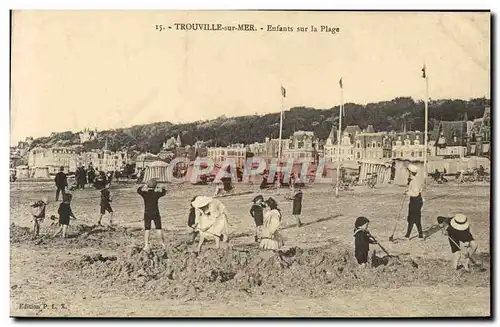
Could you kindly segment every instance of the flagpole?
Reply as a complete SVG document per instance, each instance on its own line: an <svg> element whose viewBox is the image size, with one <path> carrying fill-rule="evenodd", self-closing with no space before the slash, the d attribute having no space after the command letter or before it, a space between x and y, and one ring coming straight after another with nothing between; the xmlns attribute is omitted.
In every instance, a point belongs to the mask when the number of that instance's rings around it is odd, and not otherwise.
<svg viewBox="0 0 500 327"><path fill-rule="evenodd" d="M424 184L426 184L427 176L427 164L428 142L428 105L429 97L428 76L426 70L425 73L425 88L426 86L425 95L425 121L424 148L425 146L424 153Z"/></svg>
<svg viewBox="0 0 500 327"><path fill-rule="evenodd" d="M343 88L341 82L340 85L340 91L341 101L339 113L339 124L337 140L337 162L336 190L335 192L337 198L338 196L339 189L340 165L340 154L341 134L342 127L343 103Z"/></svg>
<svg viewBox="0 0 500 327"><path fill-rule="evenodd" d="M282 150L282 137L283 117L283 106L284 98L285 94L283 94L283 85L282 87L281 105L280 112L280 121L279 140L278 159L278 167L280 167ZM276 192L279 193L279 189L280 183L279 179L280 175L280 170L278 173L276 185Z"/></svg>

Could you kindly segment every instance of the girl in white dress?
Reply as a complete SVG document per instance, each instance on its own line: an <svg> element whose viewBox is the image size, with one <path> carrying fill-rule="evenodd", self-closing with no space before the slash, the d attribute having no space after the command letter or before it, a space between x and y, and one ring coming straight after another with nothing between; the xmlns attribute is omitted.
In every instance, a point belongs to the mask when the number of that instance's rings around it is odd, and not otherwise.
<svg viewBox="0 0 500 327"><path fill-rule="evenodd" d="M192 206L196 209L196 218L195 229L200 232L200 237L197 252L200 252L203 243L205 239L210 237L215 239L216 246L217 250L220 246L220 240L227 244L228 240L228 227L227 212L225 206L220 200L204 196L199 196L192 202Z"/></svg>
<svg viewBox="0 0 500 327"><path fill-rule="evenodd" d="M282 215L279 208L277 202L273 198L269 198L266 203L270 210L265 213L264 218L262 236L260 243L260 248L267 250L271 250L275 251L279 249L283 246L283 241L281 236L278 230L280 226Z"/></svg>

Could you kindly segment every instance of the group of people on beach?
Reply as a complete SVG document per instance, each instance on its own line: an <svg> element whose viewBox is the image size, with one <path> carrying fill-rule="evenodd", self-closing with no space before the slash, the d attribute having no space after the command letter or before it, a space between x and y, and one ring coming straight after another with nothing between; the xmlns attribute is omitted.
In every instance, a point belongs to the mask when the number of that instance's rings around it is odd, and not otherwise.
<svg viewBox="0 0 500 327"><path fill-rule="evenodd" d="M451 217L438 216L437 221L438 225L444 235L447 236L453 256L452 267L457 270L463 267L465 271L469 271L470 264L475 262L472 257L477 250L478 246L472 234L469 219L464 215L459 213ZM409 198L409 203L407 221L407 231L404 237L409 242L413 226L417 226L418 238L423 241L425 240L422 228L421 219L421 212L424 202L422 197L422 193L424 188L424 179L419 173L419 168L411 163L408 167L409 175L408 189L404 192L404 196ZM360 266L366 267L368 262L369 244L378 244L377 240L372 236L368 230L369 220L365 217L358 217L355 222L354 230L355 246L355 256L357 261Z"/></svg>
<svg viewBox="0 0 500 327"><path fill-rule="evenodd" d="M192 230L192 244L198 236L200 238L195 252L200 252L204 241L211 238L215 240L216 249L220 247L221 242L227 245L229 240L228 223L228 214L225 206L219 198L199 195L191 199L187 223ZM283 216L277 201L271 197L266 199L261 195L257 195L251 202L249 212L255 223L254 241L258 243L261 249L277 251L284 245L283 238L279 231ZM477 249L477 245L472 234L469 221L465 215L457 214L452 217L438 216L438 223L444 234L448 237L453 257L453 267L458 270L461 266L468 271L470 263L474 262L472 258ZM148 253L151 249L150 242L150 235L152 227L158 231L164 248L167 248L165 236L163 232L161 215L158 205L159 199L167 194L166 186L160 186L154 178L138 188L137 193L142 197L144 204L144 251ZM421 222L421 210L424 202L422 196L424 184L423 178L418 174L419 170L415 165L408 165L409 177L408 190L403 194L409 198L406 239L410 240L412 229L416 226L419 240L425 240ZM366 267L368 261L369 245L378 243L368 230L369 219L363 216L355 219L354 232L355 257L360 266ZM63 170L55 177L56 187L56 202L62 192L63 200L58 209L60 227L53 237L62 232L62 236L66 237L69 224L71 218L76 219L71 208L72 195L65 192ZM97 187L101 194L100 215L96 225L101 225L103 216L108 212L110 216L109 222L113 225L113 211L111 204L110 184L108 183L102 187ZM33 231L35 237L39 235L40 223L45 217L45 209L49 202L47 198L31 203L33 219ZM296 217L297 227L303 226L301 218L303 195L302 189L299 187L292 190L292 196L287 198L293 201L292 214ZM466 258L460 266L461 257Z"/></svg>

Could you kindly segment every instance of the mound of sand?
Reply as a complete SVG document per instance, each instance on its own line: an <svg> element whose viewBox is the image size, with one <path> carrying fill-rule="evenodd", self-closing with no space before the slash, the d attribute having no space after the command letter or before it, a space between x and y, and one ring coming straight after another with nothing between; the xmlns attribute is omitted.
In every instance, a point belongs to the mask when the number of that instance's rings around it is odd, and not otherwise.
<svg viewBox="0 0 500 327"><path fill-rule="evenodd" d="M185 243L172 244L167 251L155 249L152 253L142 253L140 248L131 247L128 252L120 257L104 257L98 254L68 261L66 266L73 269L90 283L97 280L100 285L122 289L124 292L149 298L181 298L186 300L220 298L234 293L249 294L298 294L310 296L319 296L340 289L349 289L369 287L385 287L396 288L400 286L445 284L452 285L489 286L489 269L476 269L471 273L456 272L451 269L448 261L440 260L413 259L407 256L375 259L374 263L377 267L363 269L358 267L351 251L339 246L309 249L294 248L276 253L268 252L261 252L257 249L243 250L234 249L224 250L206 249L197 256L189 250Z"/></svg>

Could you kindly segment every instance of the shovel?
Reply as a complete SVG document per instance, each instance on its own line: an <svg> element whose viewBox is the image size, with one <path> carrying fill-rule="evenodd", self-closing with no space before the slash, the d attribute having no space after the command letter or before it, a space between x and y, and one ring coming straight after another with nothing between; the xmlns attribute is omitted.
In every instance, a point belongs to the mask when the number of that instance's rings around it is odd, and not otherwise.
<svg viewBox="0 0 500 327"><path fill-rule="evenodd" d="M403 208L406 197L406 194L404 194L402 198L400 209L396 218L396 222L392 233L389 239L390 242L394 242L394 235L398 225L400 219L401 212Z"/></svg>
<svg viewBox="0 0 500 327"><path fill-rule="evenodd" d="M476 261L472 259L468 253L464 253L462 250L462 249L451 237L447 235L448 239L456 246L460 249L461 253L472 262L473 265L479 266L479 265Z"/></svg>
<svg viewBox="0 0 500 327"><path fill-rule="evenodd" d="M375 239L370 233L370 236L377 244L388 257L394 257L388 253L388 251Z"/></svg>

